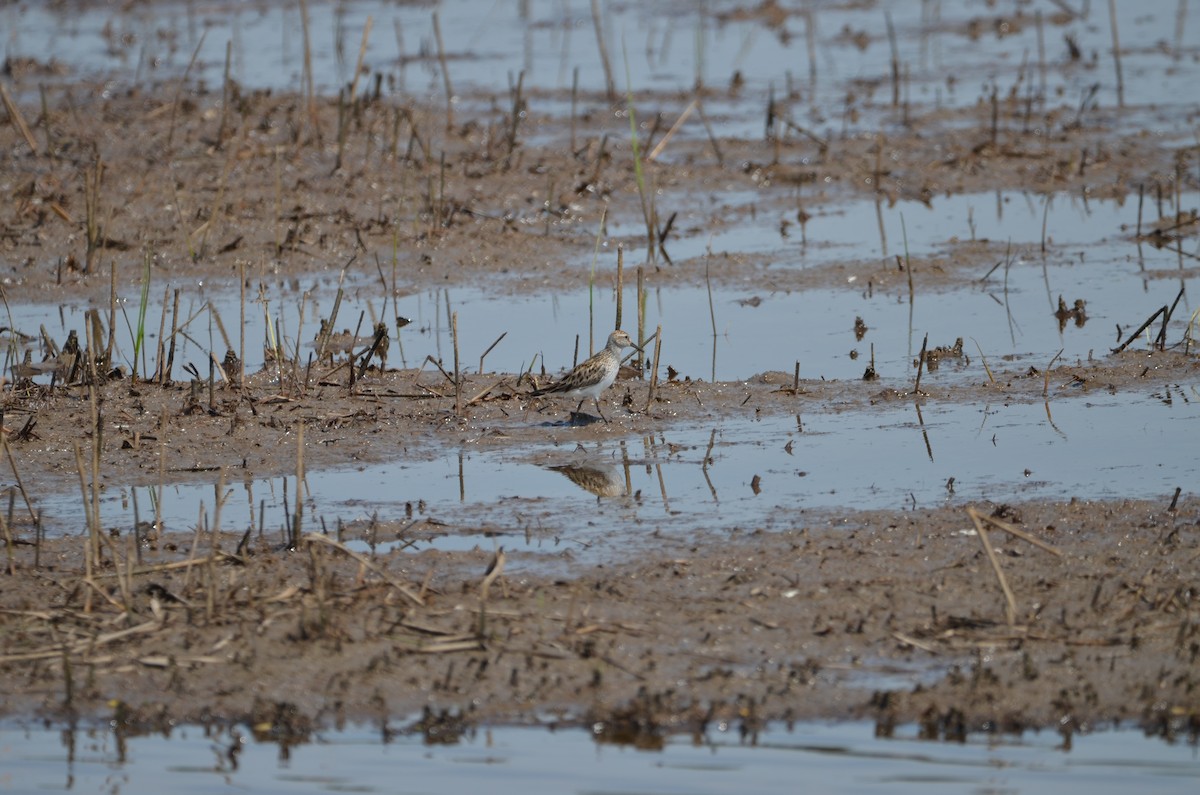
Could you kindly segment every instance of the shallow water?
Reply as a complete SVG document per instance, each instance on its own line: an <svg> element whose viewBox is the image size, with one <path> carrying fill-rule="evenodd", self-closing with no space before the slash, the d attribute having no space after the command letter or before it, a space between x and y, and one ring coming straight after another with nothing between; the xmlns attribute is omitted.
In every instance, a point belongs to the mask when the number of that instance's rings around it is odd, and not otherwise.
<svg viewBox="0 0 1200 795"><path fill-rule="evenodd" d="M542 565L519 554L570 551L572 561L607 561L667 537L687 539L699 524L708 532L797 528L847 508L900 510L975 503L981 500L1163 498L1164 506L1175 486L1188 488L1194 476L1194 448L1180 429L1200 421L1200 393L1165 385L1143 395L1059 396L1046 403L927 404L918 412L915 405L897 402L866 411L838 411L797 400L797 415L755 418L752 406L740 418L718 417L692 428L668 428L652 436L591 444L581 453L571 444L492 448L469 441L435 450L430 459L309 472L305 484L305 526L310 529L346 527L344 537L365 550L506 547L512 566ZM231 471L221 516L222 528L279 533L295 503L296 479L283 477L240 482ZM217 493L212 484L176 484L166 486L160 505L167 530L185 530L195 525L202 503L211 522ZM105 527L133 528L135 499L142 522L154 519L152 488L107 489L100 505ZM51 528L69 529L78 512L78 494L43 495L37 502ZM714 441L710 466L701 466L711 437Z"/></svg>
<svg viewBox="0 0 1200 795"><path fill-rule="evenodd" d="M207 730L192 726L178 727L167 736L120 736L105 726L93 730L7 726L0 730L0 790L17 792L212 792L232 789L259 792L440 792L485 789L490 792L659 793L796 792L799 775L805 790L835 793L972 791L1037 793L1086 788L1091 793L1187 792L1200 773L1196 745L1148 738L1136 730L1122 729L1064 738L1055 733L1027 734L1021 737L971 735L965 743L917 741L914 727L901 727L892 739L875 738L872 725L804 723L787 728L775 724L746 739L734 728L716 727L700 738L668 737L655 751L596 743L588 730L496 727L469 731L452 744L426 744L420 734L394 734L382 742L380 728L358 727L317 733L309 742L288 747L254 740L244 727Z"/></svg>
<svg viewBox="0 0 1200 795"><path fill-rule="evenodd" d="M798 122L819 129L841 127L845 110L870 113L863 123L893 116L888 16L896 31L896 54L904 74L903 100L938 107L971 106L993 89L1022 96L1036 92L1082 105L1095 83L1099 103L1114 106L1117 92L1110 21L1104 3L1080 4L1087 14L1061 21L1054 6L1013 11L989 3L893 2L865 12L856 5L828 1L808 4L812 17L796 14L771 27L762 17L742 15L748 5L729 0L699 4L675 0L661 3L601 2L602 25L617 90L687 92L698 82L725 89L740 75L741 89L705 103L718 135L753 138L762 133L761 103L748 115L741 101L773 89L781 99L793 92L806 104ZM244 88L302 89L305 23L295 2L177 2L146 5L9 3L0 14L6 30L5 56L62 62L80 76L106 75L105 90L116 91L179 77L196 53L190 76L219 91L229 44L231 76ZM449 72L456 94L506 94L523 70L526 92L568 92L577 77L582 91L603 91L605 79L588 1L530 0L521 3L445 0L436 5ZM366 70L386 76L387 91L445 101L431 8L426 4L363 0L308 3L313 82L317 91L328 96L350 82L368 18L373 22L364 60ZM1190 126L1179 127L1162 109L1190 105L1196 72L1196 8L1174 3L1148 8L1136 3L1118 3L1117 14L1126 102L1146 108L1143 118L1190 137ZM16 86L32 93L47 77L39 75ZM559 100L534 112L564 113L569 107ZM1064 36L1077 42L1081 58L1070 61ZM705 135L698 125L690 125L684 134ZM847 100L846 86L852 85L857 98ZM809 49L808 19L816 46Z"/></svg>
<svg viewBox="0 0 1200 795"><path fill-rule="evenodd" d="M938 197L931 207L909 201L884 211L885 236L879 237L875 204L865 201L827 207L809 226L805 242L778 234L778 219L765 213L754 222L740 222L711 242L696 234L675 245L679 254L699 257L710 244L717 280L723 253L769 251L773 265L755 282L716 282L711 307L706 287L660 285L652 272L648 278L645 337L663 325L662 361L685 378L732 381L773 369L790 373L798 361L802 378L859 379L874 351L876 372L885 380L914 378L913 362L927 333L930 347L950 346L963 337L970 367L944 369L934 378L985 380L982 357L1014 367L1044 367L1061 349L1063 362L1103 356L1151 314L1185 289L1168 330L1168 341L1180 340L1188 323L1200 269L1185 266L1179 254L1132 243L1137 207L1065 196L1051 198L1008 193ZM587 354L589 306L594 320L594 346L601 345L615 311L615 290L600 286L588 293L590 255L573 264L580 286L569 292L509 287L502 276L486 289L471 287L405 291L385 308L376 274L349 271L336 327L369 335L374 320L392 312L413 320L393 346L389 366L419 366L428 354L447 365L452 359L449 313L458 313L461 359L474 371L485 351L484 370L517 373L532 366L554 373ZM282 331L287 350L316 336L318 318L330 315L338 286L336 273L263 280L265 302L252 298L245 308L247 373L262 368L268 316ZM220 359L225 350L213 313L231 330L231 344L239 350L240 297L226 288L153 282L152 297L169 287L181 290L181 319L194 318L180 342L176 367L191 361L206 377L210 350ZM871 285L852 263L876 261L906 238L911 256L953 255L957 240L1011 241L997 255L945 286L930 286L917 269L911 304L906 281L898 272L888 285ZM60 344L70 330L82 331L87 304L69 303L55 307L34 304L12 306L12 326L30 335L43 325ZM771 288L771 272L845 262L843 286L801 290ZM154 371L161 299L151 298L147 314L147 346L139 372ZM1060 324L1054 314L1061 296L1069 307L1077 298L1086 302L1087 322ZM133 357L129 327L118 320L116 361L131 369ZM627 278L624 299L625 328L636 334L636 290ZM1050 249L1043 255L1039 241L1045 219ZM868 330L860 341L855 334L855 319L861 317ZM312 354L311 342L300 347L301 362ZM132 316L138 311L127 296L123 309ZM611 284L611 274L601 274L598 285Z"/></svg>

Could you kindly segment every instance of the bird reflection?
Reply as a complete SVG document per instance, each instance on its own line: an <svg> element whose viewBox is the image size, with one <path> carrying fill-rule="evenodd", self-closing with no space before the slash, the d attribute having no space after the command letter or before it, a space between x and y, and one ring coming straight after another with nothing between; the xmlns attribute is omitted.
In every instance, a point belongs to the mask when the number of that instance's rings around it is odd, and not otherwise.
<svg viewBox="0 0 1200 795"><path fill-rule="evenodd" d="M562 474L579 487L599 497L607 497L622 496L628 493L625 478L618 468L611 466L581 465L558 465L545 468Z"/></svg>

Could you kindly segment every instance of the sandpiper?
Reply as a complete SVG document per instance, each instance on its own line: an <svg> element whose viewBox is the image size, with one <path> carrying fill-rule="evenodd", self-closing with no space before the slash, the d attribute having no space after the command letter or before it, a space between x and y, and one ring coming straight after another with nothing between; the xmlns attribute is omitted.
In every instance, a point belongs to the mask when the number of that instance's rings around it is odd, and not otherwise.
<svg viewBox="0 0 1200 795"><path fill-rule="evenodd" d="M534 390L531 394L535 396L560 393L570 396L579 396L580 400L575 413L578 414L586 398L592 398L600 417L607 423L608 421L601 410L598 398L615 380L619 370L622 350L627 347L636 347L626 332L618 329L609 335L605 348L578 365L556 382L544 388Z"/></svg>

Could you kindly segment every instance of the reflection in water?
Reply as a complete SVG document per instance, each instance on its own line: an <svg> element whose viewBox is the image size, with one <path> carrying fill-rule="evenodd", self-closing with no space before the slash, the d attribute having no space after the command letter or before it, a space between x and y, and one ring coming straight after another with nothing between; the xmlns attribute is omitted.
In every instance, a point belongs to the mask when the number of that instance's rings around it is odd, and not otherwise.
<svg viewBox="0 0 1200 795"><path fill-rule="evenodd" d="M610 497L623 496L629 493L627 473L623 474L616 466L588 464L546 466L546 469L560 473L582 489L600 497Z"/></svg>
<svg viewBox="0 0 1200 795"><path fill-rule="evenodd" d="M862 722L768 724L748 738L738 731L709 730L690 736L655 731L636 714L605 723L606 732L479 726L456 711L428 709L414 721L320 728L304 725L273 734L273 721L289 722L286 705L258 704L249 720L265 724L249 728L246 723L179 726L164 715L117 711L111 724L100 726L0 726L0 765L6 790L139 793L170 791L394 791L398 764L410 791L463 791L477 788L482 769L489 775L488 791L497 795L535 791L576 791L581 777L602 791L794 792L797 766L820 792L860 792L886 781L889 793L928 793L930 782L953 781L963 790L1061 791L1087 784L1093 795L1128 792L1179 792L1183 781L1194 780L1198 770L1194 737L1158 740L1131 729L1073 736L1048 732L1005 737L948 732L924 734L925 726L872 726ZM608 743L639 749L631 754Z"/></svg>

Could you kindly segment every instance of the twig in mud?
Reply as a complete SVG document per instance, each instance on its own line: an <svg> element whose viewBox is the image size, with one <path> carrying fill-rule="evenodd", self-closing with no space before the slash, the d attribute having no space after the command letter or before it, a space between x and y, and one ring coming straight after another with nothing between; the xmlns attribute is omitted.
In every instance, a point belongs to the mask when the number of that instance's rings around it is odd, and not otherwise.
<svg viewBox="0 0 1200 795"><path fill-rule="evenodd" d="M1062 559L1063 555L1061 550L1039 539L1031 534L995 517L978 514L980 519L1012 535L1056 556Z"/></svg>
<svg viewBox="0 0 1200 795"><path fill-rule="evenodd" d="M1008 584L1000 565L995 551L991 544L982 521L983 517L972 507L967 507L967 514L972 520L976 528L978 536L996 576L1004 595L1006 603L1006 621L1010 627L1014 627L1016 623L1017 608L1014 594Z"/></svg>

